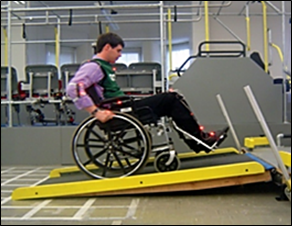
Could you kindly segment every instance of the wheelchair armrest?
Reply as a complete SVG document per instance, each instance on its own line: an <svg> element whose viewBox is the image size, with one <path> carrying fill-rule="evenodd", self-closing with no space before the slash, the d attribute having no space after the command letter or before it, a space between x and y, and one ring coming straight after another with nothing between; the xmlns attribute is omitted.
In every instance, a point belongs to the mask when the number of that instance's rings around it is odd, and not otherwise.
<svg viewBox="0 0 292 226"><path fill-rule="evenodd" d="M129 96L125 96L127 95L123 96L122 96L110 98L104 100L99 103L99 106L102 106L106 104L116 103L120 101L122 101L122 102L126 100L133 100L133 97Z"/></svg>

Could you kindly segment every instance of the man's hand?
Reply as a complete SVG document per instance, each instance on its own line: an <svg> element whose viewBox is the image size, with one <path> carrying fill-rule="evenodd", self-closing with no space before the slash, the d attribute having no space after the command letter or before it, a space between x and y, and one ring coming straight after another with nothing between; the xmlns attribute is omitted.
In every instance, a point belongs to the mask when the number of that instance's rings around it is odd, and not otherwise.
<svg viewBox="0 0 292 226"><path fill-rule="evenodd" d="M112 119L115 114L112 111L108 110L104 110L98 109L100 110L96 112L94 116L96 116L94 117L100 121L100 122L104 123L109 120Z"/></svg>

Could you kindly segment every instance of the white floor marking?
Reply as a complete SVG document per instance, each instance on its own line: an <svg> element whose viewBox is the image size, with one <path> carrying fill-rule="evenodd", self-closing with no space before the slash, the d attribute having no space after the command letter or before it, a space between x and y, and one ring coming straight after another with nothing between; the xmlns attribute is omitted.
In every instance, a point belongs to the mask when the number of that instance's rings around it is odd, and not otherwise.
<svg viewBox="0 0 292 226"><path fill-rule="evenodd" d="M10 182L16 180L20 178L21 176L25 176L29 175L29 174L41 169L43 168L41 167L38 168L30 171L29 171L23 174L13 178L9 180L9 182L5 181L4 183L1 183L1 187ZM5 199L1 201L1 206L10 201L11 199L11 197L9 197L5 198ZM40 183L48 179L50 177L48 176L44 178L35 183L36 184L30 185L33 186L38 185Z"/></svg>
<svg viewBox="0 0 292 226"><path fill-rule="evenodd" d="M114 221L113 220L112 225L122 225L122 221L118 220L120 221Z"/></svg>
<svg viewBox="0 0 292 226"><path fill-rule="evenodd" d="M135 214L137 207L138 207L139 199L133 199L129 207L129 209L127 213L126 218L133 218Z"/></svg>
<svg viewBox="0 0 292 226"><path fill-rule="evenodd" d="M2 183L1 182L1 187L7 184L20 178L28 175L34 172L39 170L40 169L42 168L37 168L35 169L22 174L18 175L17 176L10 179Z"/></svg>
<svg viewBox="0 0 292 226"><path fill-rule="evenodd" d="M42 202L31 210L32 211L27 212L23 217L20 218L24 220L26 219L29 219L36 213L52 201L51 198L50 200L46 200Z"/></svg>
<svg viewBox="0 0 292 226"><path fill-rule="evenodd" d="M79 210L73 217L73 219L82 219L83 215L87 212L85 211L88 211L94 202L95 202L96 198L91 198L93 199L89 199Z"/></svg>
<svg viewBox="0 0 292 226"><path fill-rule="evenodd" d="M16 168L14 167L10 168L7 169L2 171L1 169L1 174L8 172Z"/></svg>

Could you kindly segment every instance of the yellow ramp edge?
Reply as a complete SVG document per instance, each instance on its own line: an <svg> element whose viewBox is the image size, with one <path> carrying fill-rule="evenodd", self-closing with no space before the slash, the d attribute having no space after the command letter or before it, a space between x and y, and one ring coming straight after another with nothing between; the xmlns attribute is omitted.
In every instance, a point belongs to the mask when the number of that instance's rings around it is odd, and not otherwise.
<svg viewBox="0 0 292 226"><path fill-rule="evenodd" d="M291 177L290 179L286 181L287 188L288 188L291 193Z"/></svg>
<svg viewBox="0 0 292 226"><path fill-rule="evenodd" d="M246 137L244 140L244 146L248 148L252 149L256 146L270 145L269 144L269 142L267 138L265 137Z"/></svg>
<svg viewBox="0 0 292 226"><path fill-rule="evenodd" d="M92 180L63 183L47 185L40 185L32 187L22 187L14 190L11 196L13 200L45 198L70 196L91 194L92 193L115 191L130 189L148 188L156 186L165 185L177 184L189 182L205 181L215 179L234 177L246 176L265 173L264 167L260 164L256 162L248 162L244 163L230 164L219 166L194 169L180 170L168 172L141 175L137 175L121 178L116 178L97 180Z"/></svg>
<svg viewBox="0 0 292 226"><path fill-rule="evenodd" d="M279 154L285 166L290 167L291 167L291 153L285 151L281 151L280 149Z"/></svg>
<svg viewBox="0 0 292 226"><path fill-rule="evenodd" d="M208 154L204 152L196 153L195 152L179 153L178 156L181 160L182 159L197 157L209 155L221 154L228 153L239 153L239 151L234 148L230 147L226 148L223 148L217 149L209 153ZM57 178L62 176L62 174L77 172L81 170L77 167L79 166L71 166L69 167L64 167L58 168L51 170L50 174L49 175L50 178ZM88 165L87 168L91 170L96 168L98 167L92 164L93 165ZM148 163L154 162L154 157L150 157L148 161Z"/></svg>

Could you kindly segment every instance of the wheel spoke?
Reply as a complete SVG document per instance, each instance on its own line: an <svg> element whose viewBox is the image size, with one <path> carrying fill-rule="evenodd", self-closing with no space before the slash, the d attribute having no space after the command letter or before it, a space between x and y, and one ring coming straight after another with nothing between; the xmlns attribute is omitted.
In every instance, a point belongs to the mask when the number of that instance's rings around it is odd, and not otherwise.
<svg viewBox="0 0 292 226"><path fill-rule="evenodd" d="M125 170L124 166L121 161L119 157L116 153L115 151L113 154L119 165L123 171L124 173L125 171Z"/></svg>
<svg viewBox="0 0 292 226"><path fill-rule="evenodd" d="M96 159L106 152L107 148L104 148L104 149L100 151L96 154L91 157L94 159Z"/></svg>
<svg viewBox="0 0 292 226"><path fill-rule="evenodd" d="M106 148L104 148L104 149L98 152L97 154L93 155L91 153L88 155L91 155L87 157L89 157L89 160L83 163L84 166L88 165L90 163L96 163L96 159L100 156L106 152Z"/></svg>
<svg viewBox="0 0 292 226"><path fill-rule="evenodd" d="M100 140L104 142L106 141L105 138L104 138L97 133L97 132L92 129L94 128L90 128L89 131L90 132Z"/></svg>
<svg viewBox="0 0 292 226"><path fill-rule="evenodd" d="M99 145L89 144L85 143L87 144L77 144L76 147L92 148L102 148L105 146L103 145Z"/></svg>
<svg viewBox="0 0 292 226"><path fill-rule="evenodd" d="M141 157L141 154L139 150L134 148L131 149L131 151L127 151L124 150L120 147L118 150L122 153L128 155L132 157L137 158ZM126 146L127 145L121 144L122 146ZM133 151L134 151L137 153L130 152Z"/></svg>
<svg viewBox="0 0 292 226"><path fill-rule="evenodd" d="M106 175L106 173L108 169L107 165L110 163L109 159L110 161L110 157L111 153L108 153L106 157L106 160L104 166L106 167L103 167L102 176L105 177Z"/></svg>

